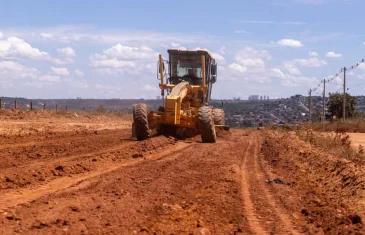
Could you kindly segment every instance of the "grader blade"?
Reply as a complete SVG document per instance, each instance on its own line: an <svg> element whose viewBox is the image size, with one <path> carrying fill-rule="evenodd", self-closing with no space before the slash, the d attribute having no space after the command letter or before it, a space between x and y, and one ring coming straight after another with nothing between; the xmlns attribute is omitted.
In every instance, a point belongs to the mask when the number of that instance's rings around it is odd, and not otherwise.
<svg viewBox="0 0 365 235"><path fill-rule="evenodd" d="M226 125L215 125L215 128L218 129L228 131L230 130L230 126Z"/></svg>

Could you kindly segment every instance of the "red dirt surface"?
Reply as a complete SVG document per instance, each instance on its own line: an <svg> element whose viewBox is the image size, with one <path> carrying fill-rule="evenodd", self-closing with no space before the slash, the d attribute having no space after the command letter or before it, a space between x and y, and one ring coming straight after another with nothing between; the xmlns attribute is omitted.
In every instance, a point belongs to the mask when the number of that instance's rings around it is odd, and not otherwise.
<svg viewBox="0 0 365 235"><path fill-rule="evenodd" d="M70 117L55 116L24 119L21 123L12 119L0 121L0 234L316 234L361 233L363 212L363 168L317 151L289 135L268 131L231 130L230 132L219 131L218 143L212 144L203 144L198 137L187 141L180 141L162 136L138 142L130 137L130 119L111 117L88 117L79 115ZM267 183L266 179L280 178L284 183ZM32 126L34 130L23 130L27 126Z"/></svg>

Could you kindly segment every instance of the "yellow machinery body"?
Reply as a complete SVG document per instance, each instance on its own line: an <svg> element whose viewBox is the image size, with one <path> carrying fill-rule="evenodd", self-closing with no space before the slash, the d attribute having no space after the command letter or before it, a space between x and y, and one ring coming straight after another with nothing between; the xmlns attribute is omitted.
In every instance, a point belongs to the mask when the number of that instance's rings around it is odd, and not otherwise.
<svg viewBox="0 0 365 235"><path fill-rule="evenodd" d="M182 80L176 83L169 82L165 69L165 65L161 54L159 57L159 66L158 71L160 83L159 86L161 90L163 108L159 109L159 111L153 111L149 112L148 117L149 128L153 129L161 125L165 125L192 129L199 135L198 118L198 112L200 107L208 103L210 96L210 92L212 81L211 77L215 76L214 72L210 72L216 69L216 64L210 53L207 51L202 50L194 51L189 51L169 50L169 54L181 54L188 53L200 59L199 60L195 59L195 63L198 63L200 66L199 70L201 78L197 85L190 82ZM169 76L172 77L171 72L172 68L171 67L171 55L170 57L169 65L170 67L170 72ZM165 96L165 91L168 94Z"/></svg>

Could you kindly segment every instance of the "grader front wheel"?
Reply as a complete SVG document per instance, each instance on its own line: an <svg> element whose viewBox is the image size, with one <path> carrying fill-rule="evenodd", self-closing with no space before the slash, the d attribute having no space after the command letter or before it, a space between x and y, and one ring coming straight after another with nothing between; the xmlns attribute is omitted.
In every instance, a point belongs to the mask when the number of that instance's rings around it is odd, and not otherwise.
<svg viewBox="0 0 365 235"><path fill-rule="evenodd" d="M198 116L199 120L199 129L201 134L202 142L205 143L215 143L216 141L216 134L214 124L213 116L211 107L207 106L203 106L199 108Z"/></svg>
<svg viewBox="0 0 365 235"><path fill-rule="evenodd" d="M138 140L144 140L150 137L150 132L148 122L148 113L146 104L141 103L139 104L135 104L133 107L133 114L134 128L134 132L137 139Z"/></svg>
<svg viewBox="0 0 365 235"><path fill-rule="evenodd" d="M216 125L225 125L225 113L223 109L213 109L213 113L214 123Z"/></svg>

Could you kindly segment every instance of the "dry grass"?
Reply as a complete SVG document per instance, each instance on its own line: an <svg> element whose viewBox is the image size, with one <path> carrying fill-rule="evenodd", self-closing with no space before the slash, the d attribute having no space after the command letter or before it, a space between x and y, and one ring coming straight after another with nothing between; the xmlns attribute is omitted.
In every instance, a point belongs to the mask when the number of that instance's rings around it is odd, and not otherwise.
<svg viewBox="0 0 365 235"><path fill-rule="evenodd" d="M315 147L320 149L325 152L341 158L344 158L348 160L364 164L365 162L365 158L363 146L359 145L359 149L351 148L351 143L350 136L341 131L338 131L334 133L329 133L317 132L309 125L305 125L295 131L296 135L301 139L309 143Z"/></svg>
<svg viewBox="0 0 365 235"><path fill-rule="evenodd" d="M342 133L349 132L357 133L355 132L361 133L365 133L365 120L363 119L348 119L344 121L340 120L331 122L321 123L313 123L312 126L313 130L318 131L332 132L331 131Z"/></svg>

